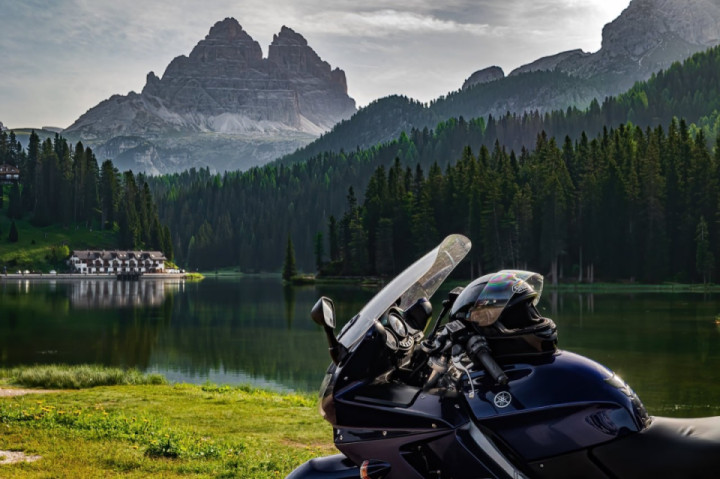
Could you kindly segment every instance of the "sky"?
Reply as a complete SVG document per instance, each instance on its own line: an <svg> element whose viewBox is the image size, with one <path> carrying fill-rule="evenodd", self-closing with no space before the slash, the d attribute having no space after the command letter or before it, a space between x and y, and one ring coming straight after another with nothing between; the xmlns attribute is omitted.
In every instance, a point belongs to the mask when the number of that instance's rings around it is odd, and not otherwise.
<svg viewBox="0 0 720 479"><path fill-rule="evenodd" d="M349 94L360 107L389 94L400 94L426 102L460 88L464 80L477 70L497 64L507 73L540 57L579 48L592 53L601 47L602 26L616 18L631 0L409 0L395 1L369 0L50 0L0 0L0 122L11 128L51 126L65 128L93 106L115 94L141 91L150 70L160 76L174 56L187 55L216 22L231 16L260 44L265 57L273 36L285 25L304 36L321 58L346 72Z"/></svg>

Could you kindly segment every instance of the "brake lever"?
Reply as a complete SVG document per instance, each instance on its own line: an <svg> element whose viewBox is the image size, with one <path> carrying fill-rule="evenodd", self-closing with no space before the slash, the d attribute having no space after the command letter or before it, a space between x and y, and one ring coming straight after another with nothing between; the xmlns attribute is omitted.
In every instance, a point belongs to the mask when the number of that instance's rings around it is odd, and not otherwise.
<svg viewBox="0 0 720 479"><path fill-rule="evenodd" d="M462 371L467 375L469 384L471 390L469 394L469 398L471 399L475 397L475 390L473 382L468 367L462 363L462 357L464 353L461 346L456 344L453 347L451 359L453 366ZM471 360L469 366L473 365Z"/></svg>

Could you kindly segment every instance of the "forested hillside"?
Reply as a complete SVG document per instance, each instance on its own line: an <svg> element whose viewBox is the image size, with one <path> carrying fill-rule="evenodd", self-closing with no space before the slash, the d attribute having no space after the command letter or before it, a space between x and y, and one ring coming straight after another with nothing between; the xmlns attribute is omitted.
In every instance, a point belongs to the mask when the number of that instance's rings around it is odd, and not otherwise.
<svg viewBox="0 0 720 479"><path fill-rule="evenodd" d="M394 139L403 131L408 132L413 129L433 128L439 121L450 118L472 118L478 116L478 112L494 112L496 117L505 115L508 110L548 110L547 105L551 105L550 111L563 105L587 106L591 99L597 97L598 93L591 81L574 77L561 72L535 71L455 91L426 104L401 96L391 96L379 99L359 111L351 118L341 122L317 140L293 153L282 158L280 162L287 164L308 159L320 153L346 151L365 148ZM502 105L513 107L499 110L498 99L502 99ZM583 92L579 97L572 92Z"/></svg>
<svg viewBox="0 0 720 479"><path fill-rule="evenodd" d="M695 232L703 216L713 236L716 219L706 199L689 201L698 170L690 168L689 150L710 158L706 171L715 171L717 163L709 147L715 143L720 96L720 51L717 47L675 66L618 97L592 103L586 111L574 109L543 114L507 115L499 118L453 119L440 123L433 129L412 130L390 142L369 148L317 154L305 162L270 165L245 172L214 175L203 169L149 180L157 199L161 218L172 226L177 257L191 267L238 266L242 269L279 271L288 234L293 238L300 269L315 270L315 239L319 232L328 237L327 226L332 214L339 222L346 210L349 186L362 193L379 166L403 176L405 200L417 201L409 185L431 183L422 190L435 207L413 214L426 220L428 242L445 234L446 226L455 232L468 233L476 245L476 267L512 266L516 262L546 272L554 266L568 274L580 274L580 265L603 264L610 260L605 253L584 243L573 223L589 213L575 211L588 191L600 196L591 205L618 215L626 214L619 208L651 208L641 204L637 185L647 174L639 170L653 144L664 155L659 162L656 213L652 221L660 221L668 241L662 248L682 248L684 256L696 254ZM443 182L458 175L450 167L462 159L467 163L472 155L488 176L498 165L511 164L517 173L496 194L508 195L503 206L509 212L516 188L524 194L534 227L523 230L535 246L517 247L510 253L493 250L487 243L493 237L496 244L507 244L501 221L489 223L467 196L467 186L448 188L459 203L451 207L441 202ZM608 279L697 277L696 260L687 263L689 256L657 271L612 259L619 269L595 269L595 277ZM560 162L569 175L558 179L546 179L563 183L559 196L547 196L551 190L539 180L549 161ZM406 235L416 252L426 241L417 229L392 220L393 238ZM539 225L546 229L550 212L559 214L555 229L569 232L564 236L536 236ZM603 229L622 224L592 221L582 229L582 238L595 238ZM461 211L460 202L468 208L466 225L457 222L447 225L432 218L454 217L452 211ZM630 228L638 245L641 224L636 213L631 222L611 230L628 234ZM369 243L375 242L364 212L357 211ZM586 190L584 171L599 185ZM706 204L700 215L690 214L688 207ZM489 184L481 182L476 188L487 188ZM379 254L374 246L367 255ZM330 250L330 244L323 242L325 252ZM684 119L673 124L673 116ZM554 162L551 170L562 170ZM364 197L356 200L366 207Z"/></svg>
<svg viewBox="0 0 720 479"><path fill-rule="evenodd" d="M476 155L467 147L459 161L442 171L436 163L425 174L419 166L411 173L403 170L399 161L388 170L380 165L371 178L361 206L351 199L337 229L337 244L330 249L339 251L338 262L324 267L346 275L393 274L452 232L461 232L473 238L472 269L475 273L506 268L523 268L550 273L550 278L591 279L595 276L652 282L667 280L704 282L710 280L718 269L720 255L716 255L720 229L717 207L720 195L720 148L716 148L714 158L701 131L693 140L684 121L672 121L666 130L625 126L607 130L591 140L584 135L574 144L568 137L562 145L541 133L533 151L524 150L519 157L496 144L492 151L483 146Z"/></svg>
<svg viewBox="0 0 720 479"><path fill-rule="evenodd" d="M19 167L21 181L5 187L9 192L7 214L12 219L25 218L38 227L54 224L67 228L103 229L117 231L119 248L161 250L172 258L172 243L168 227L161 225L149 187L143 176L135 176L131 171L120 173L108 159L99 166L93 150L79 142L73 147L61 136L43 141L33 132L30 136L27 150L23 148L13 132L0 132L0 163Z"/></svg>

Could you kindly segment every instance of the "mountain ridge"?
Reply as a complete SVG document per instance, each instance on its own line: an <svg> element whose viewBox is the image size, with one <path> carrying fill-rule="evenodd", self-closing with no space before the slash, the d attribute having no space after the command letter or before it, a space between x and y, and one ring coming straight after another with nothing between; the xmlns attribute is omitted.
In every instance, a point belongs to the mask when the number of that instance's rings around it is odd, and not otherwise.
<svg viewBox="0 0 720 479"><path fill-rule="evenodd" d="M273 38L267 58L263 57L261 48L234 18L227 18L213 25L206 37L197 44L189 54L176 57L169 63L161 77L149 71L142 93L131 92L126 95L114 95L89 110L63 131L63 135L90 143L101 155L118 157L123 167L134 166L151 172L172 171L210 164L215 169L238 169L264 163L309 141L356 111L354 100L348 96L345 73L322 60L301 35L284 25ZM239 144L236 149L222 147L225 136L235 136ZM223 164L211 160L217 156L226 158ZM260 151L249 143L263 143ZM104 148L109 141L114 147ZM123 137L123 142L112 140Z"/></svg>
<svg viewBox="0 0 720 479"><path fill-rule="evenodd" d="M575 49L540 58L501 76L494 67L484 67L471 75L462 87L430 102L420 109L411 100L401 108L397 121L383 113L385 102L391 111L400 108L396 98L378 99L371 106L378 116L377 122L368 121L362 109L351 118L340 123L317 140L280 160L285 163L300 161L323 151L352 150L391 140L401 130L434 128L438 122L451 118L499 117L508 112L520 114L528 111L549 112L570 107L585 109L594 100L602 102L604 98L622 93L632 87L635 82L647 80L654 73L707 48L720 44L720 6L710 0L689 0L679 5L671 0L632 0L629 5L616 19L604 26L602 48L594 54ZM475 83L471 81L475 75L488 80Z"/></svg>

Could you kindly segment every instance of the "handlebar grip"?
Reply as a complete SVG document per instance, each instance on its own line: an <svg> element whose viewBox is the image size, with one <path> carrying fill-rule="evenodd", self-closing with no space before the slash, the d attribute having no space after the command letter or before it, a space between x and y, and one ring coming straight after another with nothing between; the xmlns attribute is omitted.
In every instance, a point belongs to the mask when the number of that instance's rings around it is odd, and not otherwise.
<svg viewBox="0 0 720 479"><path fill-rule="evenodd" d="M477 355L478 358L487 372L488 372L495 381L497 383L501 385L506 385L508 381L508 377L487 350L481 350Z"/></svg>

